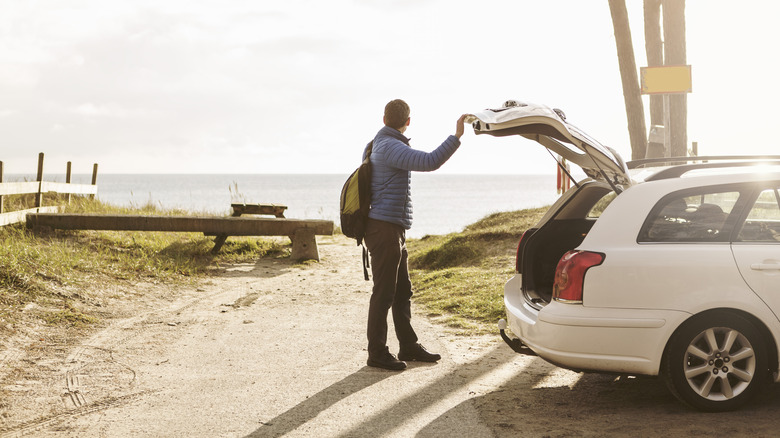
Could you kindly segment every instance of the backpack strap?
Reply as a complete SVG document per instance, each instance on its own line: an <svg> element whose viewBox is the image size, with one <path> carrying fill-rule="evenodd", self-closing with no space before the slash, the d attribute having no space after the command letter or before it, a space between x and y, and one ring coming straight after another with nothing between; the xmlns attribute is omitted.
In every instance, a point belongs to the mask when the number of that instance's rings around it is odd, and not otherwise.
<svg viewBox="0 0 780 438"><path fill-rule="evenodd" d="M364 280L369 281L370 279L368 270L370 266L369 254L365 245L362 238L358 240L358 244L362 246L362 256L363 264ZM370 158L373 148L373 138L367 146L365 153L365 157L364 162L369 162Z"/></svg>
<svg viewBox="0 0 780 438"><path fill-rule="evenodd" d="M364 277L365 281L369 281L369 275L368 268L370 267L369 256L367 249L364 244L361 244L362 248L362 253L363 267Z"/></svg>
<svg viewBox="0 0 780 438"><path fill-rule="evenodd" d="M357 244L362 247L362 256L364 278L366 282L370 280L369 271L370 265L369 254L367 249L365 245L363 236L357 237ZM367 145L364 154L365 154L363 164L370 164L370 157L373 150L373 138ZM360 207L365 208L364 213L367 217L368 210L368 206L362 206ZM370 186L370 181L368 183Z"/></svg>

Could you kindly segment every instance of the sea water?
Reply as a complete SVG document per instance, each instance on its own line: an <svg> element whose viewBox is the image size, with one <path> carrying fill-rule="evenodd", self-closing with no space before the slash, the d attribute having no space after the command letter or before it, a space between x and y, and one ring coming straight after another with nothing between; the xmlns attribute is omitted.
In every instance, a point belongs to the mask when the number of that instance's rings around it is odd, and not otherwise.
<svg viewBox="0 0 780 438"><path fill-rule="evenodd" d="M107 203L122 206L141 206L152 204L163 209L182 209L195 214L230 215L230 203L282 204L288 206L285 216L291 218L332 220L338 226L339 194L348 175L334 174L275 174L253 175L225 174L98 174L98 199ZM555 175L485 175L422 173L412 173L413 226L406 235L413 238L431 234L444 234L460 231L466 226L492 213L551 205L557 197ZM71 182L85 184L91 183L91 175L74 175ZM4 181L34 180L30 175L6 175ZM64 176L46 175L44 180L64 182Z"/></svg>

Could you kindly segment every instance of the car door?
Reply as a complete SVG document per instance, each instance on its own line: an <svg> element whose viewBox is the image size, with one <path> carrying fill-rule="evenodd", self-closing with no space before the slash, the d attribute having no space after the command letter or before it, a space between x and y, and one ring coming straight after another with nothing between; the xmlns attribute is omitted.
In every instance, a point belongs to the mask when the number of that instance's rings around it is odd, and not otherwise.
<svg viewBox="0 0 780 438"><path fill-rule="evenodd" d="M776 316L780 314L780 184L775 183L764 187L756 198L737 236L732 243L732 251L740 273L748 285L772 310Z"/></svg>

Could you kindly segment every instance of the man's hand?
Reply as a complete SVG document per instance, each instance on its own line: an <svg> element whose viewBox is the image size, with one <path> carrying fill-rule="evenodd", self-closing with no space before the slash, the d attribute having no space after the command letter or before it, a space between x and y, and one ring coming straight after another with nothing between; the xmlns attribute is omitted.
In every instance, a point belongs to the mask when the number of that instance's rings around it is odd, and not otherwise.
<svg viewBox="0 0 780 438"><path fill-rule="evenodd" d="M455 135L459 140L461 137L464 133L465 120L468 115L469 114L464 114L457 120L456 131Z"/></svg>

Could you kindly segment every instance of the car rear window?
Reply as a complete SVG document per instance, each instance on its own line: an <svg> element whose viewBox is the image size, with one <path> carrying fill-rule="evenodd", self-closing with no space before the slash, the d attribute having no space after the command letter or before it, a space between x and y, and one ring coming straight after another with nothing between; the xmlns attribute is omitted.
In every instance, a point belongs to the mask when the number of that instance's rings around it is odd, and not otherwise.
<svg viewBox="0 0 780 438"><path fill-rule="evenodd" d="M740 196L740 191L716 191L712 192L673 194L662 199L651 212L640 233L638 242L721 242L728 241L727 220Z"/></svg>
<svg viewBox="0 0 780 438"><path fill-rule="evenodd" d="M737 240L743 242L769 242L776 243L780 242L780 193L777 188L769 188L761 192L749 212L746 219L738 235Z"/></svg>
<svg viewBox="0 0 780 438"><path fill-rule="evenodd" d="M615 192L611 191L601 198L591 209L588 213L587 218L599 218L604 211L617 196Z"/></svg>

